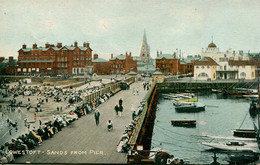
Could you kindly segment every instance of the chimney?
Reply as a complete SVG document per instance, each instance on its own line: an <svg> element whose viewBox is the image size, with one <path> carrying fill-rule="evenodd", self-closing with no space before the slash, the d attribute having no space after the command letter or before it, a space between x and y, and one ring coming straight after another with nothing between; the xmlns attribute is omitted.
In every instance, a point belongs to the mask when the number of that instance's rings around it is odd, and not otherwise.
<svg viewBox="0 0 260 165"><path fill-rule="evenodd" d="M83 47L87 47L87 43L85 41L83 44Z"/></svg>
<svg viewBox="0 0 260 165"><path fill-rule="evenodd" d="M87 48L89 48L89 42L87 42L86 45Z"/></svg>
<svg viewBox="0 0 260 165"><path fill-rule="evenodd" d="M74 47L78 47L77 42L76 40L74 43Z"/></svg>
<svg viewBox="0 0 260 165"><path fill-rule="evenodd" d="M233 54L235 54L235 51L233 51Z"/></svg>
<svg viewBox="0 0 260 165"><path fill-rule="evenodd" d="M160 54L162 54L162 51L160 51Z"/></svg>
<svg viewBox="0 0 260 165"><path fill-rule="evenodd" d="M62 43L57 43L57 47L60 48L62 47Z"/></svg>
<svg viewBox="0 0 260 165"><path fill-rule="evenodd" d="M111 54L111 58L113 58L113 54Z"/></svg>
<svg viewBox="0 0 260 165"><path fill-rule="evenodd" d="M157 58L159 55L159 51L157 49Z"/></svg>
<svg viewBox="0 0 260 165"><path fill-rule="evenodd" d="M50 46L49 42L48 44L47 42L45 45L45 48L49 48Z"/></svg>
<svg viewBox="0 0 260 165"><path fill-rule="evenodd" d="M131 51L129 54L129 57L131 57Z"/></svg>
<svg viewBox="0 0 260 165"><path fill-rule="evenodd" d="M4 61L5 58L4 57L0 57L0 62Z"/></svg>
<svg viewBox="0 0 260 165"><path fill-rule="evenodd" d="M128 53L126 52L125 54L127 58L128 54Z"/></svg>
<svg viewBox="0 0 260 165"><path fill-rule="evenodd" d="M54 44L50 44L50 47L54 47Z"/></svg>
<svg viewBox="0 0 260 165"><path fill-rule="evenodd" d="M23 44L22 47L22 49L26 49L26 44Z"/></svg>
<svg viewBox="0 0 260 165"><path fill-rule="evenodd" d="M93 60L94 58L94 60L98 58L98 54L94 54Z"/></svg>
<svg viewBox="0 0 260 165"><path fill-rule="evenodd" d="M33 49L37 49L37 44L35 44L37 43L33 44Z"/></svg>
<svg viewBox="0 0 260 165"><path fill-rule="evenodd" d="M12 62L13 61L13 57L11 55L9 58L9 62Z"/></svg>

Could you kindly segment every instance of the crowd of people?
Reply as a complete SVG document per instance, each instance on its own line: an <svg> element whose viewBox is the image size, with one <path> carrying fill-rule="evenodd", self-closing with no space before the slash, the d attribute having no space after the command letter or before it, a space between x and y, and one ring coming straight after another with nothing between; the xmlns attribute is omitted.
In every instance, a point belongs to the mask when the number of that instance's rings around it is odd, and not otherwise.
<svg viewBox="0 0 260 165"><path fill-rule="evenodd" d="M33 104L35 104L34 109L33 121L28 121L28 119L24 119L24 126L28 128L28 132L24 133L16 138L12 138L11 141L0 145L0 163L9 163L14 161L16 157L18 157L28 153L37 146L42 144L42 142L52 137L59 132L65 127L69 125L74 121L80 118L89 114L101 104L105 102L114 94L108 93L90 102L84 103L83 100L84 96L90 93L94 93L100 89L100 87L85 88L80 90L70 89L64 90L60 88L54 87L46 87L42 88L38 86L23 86L23 83L19 82L19 84L11 87L7 85L1 85L2 89L6 89L1 91L2 96L6 95L12 99L8 101L10 104L6 106L6 110L14 110L21 111L21 107L25 108L30 112L33 107ZM50 99L55 102L64 101L68 103L64 109L66 109L66 113L62 115L53 115L52 119L46 122L39 120L38 128L30 126L37 121L37 113L43 112L41 105L45 103L48 103ZM12 136L11 130L13 128L18 129L18 125L17 121L14 122L7 118L7 122L9 127L9 132ZM33 103L31 104L31 98L26 96L32 96L37 97L37 103ZM16 99L20 95L20 97L26 98L26 104ZM57 106L57 111L62 112L63 110L62 106Z"/></svg>

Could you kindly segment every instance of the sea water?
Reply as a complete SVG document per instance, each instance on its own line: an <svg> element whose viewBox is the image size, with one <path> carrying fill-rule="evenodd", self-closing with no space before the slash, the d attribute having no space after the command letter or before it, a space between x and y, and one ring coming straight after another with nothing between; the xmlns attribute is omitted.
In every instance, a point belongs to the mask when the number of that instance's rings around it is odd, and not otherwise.
<svg viewBox="0 0 260 165"><path fill-rule="evenodd" d="M221 95L223 94L199 94L198 97L199 98L198 102L206 105L205 112L189 113L178 113L176 112L171 100L165 100L161 95L158 102L155 122L152 139L152 148L161 148L176 157L181 158L185 161L192 164L209 164L213 162L212 156L214 155L210 148L201 144L201 142L223 142L223 139L219 139L209 138L208 135L214 136L229 137L233 136L232 130L240 128L243 129L254 129L253 122L257 124L256 119L250 116L249 112L250 100L239 98L231 98L233 97L226 98ZM171 120L196 120L197 124L195 128L175 127L171 125ZM229 164L225 160L228 156L224 153L217 153L218 160L217 161L222 164Z"/></svg>

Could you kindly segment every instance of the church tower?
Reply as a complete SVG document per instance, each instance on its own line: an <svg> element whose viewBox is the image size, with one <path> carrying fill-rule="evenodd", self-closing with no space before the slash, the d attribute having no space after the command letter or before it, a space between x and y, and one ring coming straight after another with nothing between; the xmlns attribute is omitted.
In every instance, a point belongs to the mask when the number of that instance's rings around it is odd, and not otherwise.
<svg viewBox="0 0 260 165"><path fill-rule="evenodd" d="M150 64L150 51L148 43L147 45L147 40L145 30L144 31L143 40L140 53L140 57L141 61L142 61L146 64Z"/></svg>

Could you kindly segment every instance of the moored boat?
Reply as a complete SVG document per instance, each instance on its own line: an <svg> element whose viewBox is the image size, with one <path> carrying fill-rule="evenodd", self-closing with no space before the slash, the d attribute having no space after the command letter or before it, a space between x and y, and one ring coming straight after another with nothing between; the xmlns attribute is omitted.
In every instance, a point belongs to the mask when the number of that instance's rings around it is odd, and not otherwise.
<svg viewBox="0 0 260 165"><path fill-rule="evenodd" d="M251 129L235 129L237 130L233 130L233 136L241 137L248 138L255 138L256 137L256 133L255 130Z"/></svg>
<svg viewBox="0 0 260 165"><path fill-rule="evenodd" d="M230 151L246 151L244 150L250 151L256 153L258 152L258 144L256 143L247 143L235 141L236 142L220 143L214 143L202 142L201 144L212 148L221 150Z"/></svg>
<svg viewBox="0 0 260 165"><path fill-rule="evenodd" d="M178 113L184 112L189 113L198 112L205 111L205 105L201 105L193 104L192 105L188 105L178 106L175 107L176 112L180 112Z"/></svg>
<svg viewBox="0 0 260 165"><path fill-rule="evenodd" d="M171 122L173 126L186 127L196 127L196 120L171 120Z"/></svg>

